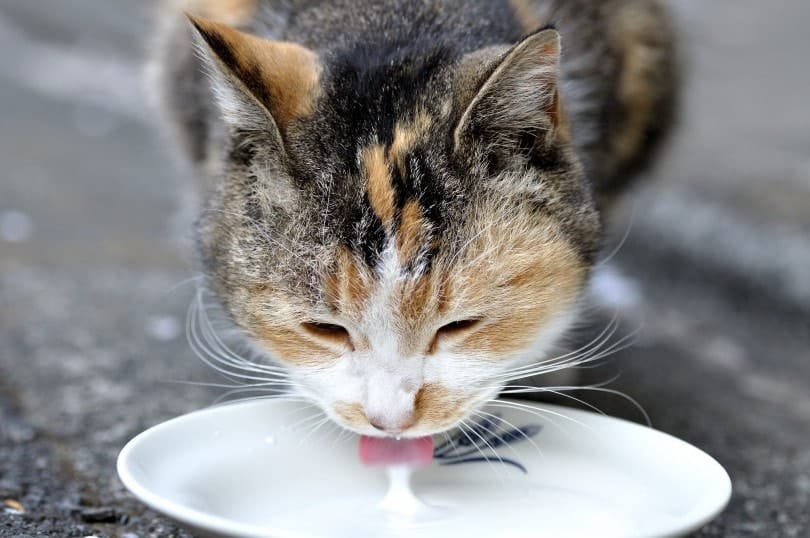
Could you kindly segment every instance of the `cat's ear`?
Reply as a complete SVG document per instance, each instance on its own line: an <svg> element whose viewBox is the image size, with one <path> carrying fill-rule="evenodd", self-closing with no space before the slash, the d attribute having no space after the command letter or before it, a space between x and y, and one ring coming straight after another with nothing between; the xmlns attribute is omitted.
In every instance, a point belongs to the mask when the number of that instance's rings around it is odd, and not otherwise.
<svg viewBox="0 0 810 538"><path fill-rule="evenodd" d="M214 89L224 120L235 127L248 130L275 130L280 138L293 120L307 116L312 110L318 94L321 66L318 56L311 50L293 43L268 40L241 32L223 24L189 16L189 20L195 29L200 52L210 65L214 81Z"/></svg>
<svg viewBox="0 0 810 538"><path fill-rule="evenodd" d="M494 48L471 54L469 58L481 66L484 59L485 76L478 75L472 95L455 129L454 140L456 151L464 149L471 143L480 143L486 148L508 153L526 150L527 144L541 144L565 129L558 88L561 50L559 33L553 29L544 29L528 36L505 51L501 48Z"/></svg>

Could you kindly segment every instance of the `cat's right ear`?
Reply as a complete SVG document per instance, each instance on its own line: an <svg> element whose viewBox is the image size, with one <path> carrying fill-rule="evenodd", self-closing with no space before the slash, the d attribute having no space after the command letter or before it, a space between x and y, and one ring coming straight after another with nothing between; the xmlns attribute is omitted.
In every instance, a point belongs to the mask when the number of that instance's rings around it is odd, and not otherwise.
<svg viewBox="0 0 810 538"><path fill-rule="evenodd" d="M284 134L291 122L310 114L317 99L321 72L321 64L317 55L309 49L294 43L268 40L238 31L226 25L204 19L187 16L194 28L199 52L209 65L213 79L214 91L224 120L230 125L241 130L266 132L278 137L283 146Z"/></svg>
<svg viewBox="0 0 810 538"><path fill-rule="evenodd" d="M492 47L471 53L463 59L459 71L461 93L460 98L464 111L454 131L454 142L456 151L475 143L493 152L512 154L532 146L541 145L567 133L567 123L562 109L558 86L560 71L560 37L556 29L546 28L529 35L512 47Z"/></svg>

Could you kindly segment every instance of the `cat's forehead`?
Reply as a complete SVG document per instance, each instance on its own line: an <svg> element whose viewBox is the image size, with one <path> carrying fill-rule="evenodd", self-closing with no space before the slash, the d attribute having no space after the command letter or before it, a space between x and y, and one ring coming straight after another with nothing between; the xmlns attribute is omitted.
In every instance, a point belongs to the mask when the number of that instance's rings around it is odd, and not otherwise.
<svg viewBox="0 0 810 538"><path fill-rule="evenodd" d="M424 49L411 44L383 43L371 47L359 45L349 49L334 52L326 57L317 112L325 117L324 127L332 131L336 138L365 140L375 138L384 143L391 143L396 124L428 108L436 110L438 105L451 97L452 70L458 54L439 45Z"/></svg>
<svg viewBox="0 0 810 538"><path fill-rule="evenodd" d="M416 135L433 138L432 150L439 151L444 149L440 135L448 129L448 117L454 108L453 79L454 53L442 47L433 47L425 50L396 43L383 44L373 47L358 45L353 48L331 52L322 58L323 63L317 95L312 112L301 119L294 137L322 161L336 168L356 172L363 146L373 143L390 146L399 131L408 125L421 126L429 124L432 129L420 129Z"/></svg>
<svg viewBox="0 0 810 538"><path fill-rule="evenodd" d="M309 198L313 215L325 216L340 243L350 248L372 268L380 263L383 250L392 244L403 267L413 269L420 263L429 263L432 255L440 245L438 239L452 228L452 221L467 196L463 178L453 167L448 143L452 119L452 93L434 60L429 59L417 66L396 64L342 73L340 77L333 73L315 110L297 134L297 147L305 164L298 179L311 194ZM319 177L321 181L311 182L312 177Z"/></svg>

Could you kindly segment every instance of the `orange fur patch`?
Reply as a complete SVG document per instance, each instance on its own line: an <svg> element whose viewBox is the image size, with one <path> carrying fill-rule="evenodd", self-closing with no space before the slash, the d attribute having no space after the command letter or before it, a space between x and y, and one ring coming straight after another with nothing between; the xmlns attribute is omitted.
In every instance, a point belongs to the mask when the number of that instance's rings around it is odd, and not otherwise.
<svg viewBox="0 0 810 538"><path fill-rule="evenodd" d="M293 120L311 114L318 94L320 76L322 69L319 59L313 51L294 43L273 41L240 32L226 25L208 20L190 17L208 43L227 47L227 54L223 55L212 45L212 49L226 70L233 74L237 81L269 111L278 125L283 128Z"/></svg>
<svg viewBox="0 0 810 538"><path fill-rule="evenodd" d="M420 138L428 132L432 124L431 117L426 113L422 111L416 113L414 119L409 122L399 122L395 125L393 141L390 147L388 159L393 162L403 174L405 173L404 158L408 153L416 144Z"/></svg>
<svg viewBox="0 0 810 538"><path fill-rule="evenodd" d="M336 360L350 348L353 343L344 338L333 338L308 331L300 324L300 308L288 296L276 292L273 287L262 284L250 286L235 292L233 301L241 307L235 315L236 322L246 329L278 359L291 364L308 367L322 366Z"/></svg>
<svg viewBox="0 0 810 538"><path fill-rule="evenodd" d="M371 207L389 229L395 214L395 195L392 183L391 173L392 167L396 167L402 175L406 175L405 164L405 157L428 131L432 123L430 116L423 112L418 112L412 121L398 122L395 127L392 144L387 150L380 145L371 146L363 150L362 156L368 183L367 189ZM410 261L416 256L423 240L426 239L426 223L422 216L422 212L416 200L409 200L402 209L399 228L396 239L396 246L403 263Z"/></svg>
<svg viewBox="0 0 810 538"><path fill-rule="evenodd" d="M403 281L398 287L396 292L399 299L398 312L397 312L403 332L401 343L403 356L415 355L427 352L433 337L433 319L440 310L442 295L441 283L435 273L427 273L413 280Z"/></svg>
<svg viewBox="0 0 810 538"><path fill-rule="evenodd" d="M523 350L530 345L540 329L554 316L559 314L571 306L571 301L580 289L586 270L578 261L568 245L557 243L547 245L542 254L537 256L533 265L510 278L504 286L510 291L501 291L514 297L491 311L492 321L486 321L471 331L469 336L457 348L462 352L507 355ZM508 259L499 264L507 272ZM470 285L488 286L487 282L475 282ZM558 259L548 259L556 256L562 257Z"/></svg>
<svg viewBox="0 0 810 538"><path fill-rule="evenodd" d="M395 211L394 203L395 199L390 173L383 146L375 145L362 149L361 158L365 171L367 182L367 192L371 207L386 227L390 227Z"/></svg>
<svg viewBox="0 0 810 538"><path fill-rule="evenodd" d="M276 326L261 324L252 329L256 336L278 359L300 366L308 366L312 367L321 366L339 358L340 351L329 345L324 340L306 335L288 326Z"/></svg>
<svg viewBox="0 0 810 538"><path fill-rule="evenodd" d="M373 284L373 278L366 267L355 259L351 252L346 247L340 247L335 257L335 261L324 277L324 288L327 302L336 310L353 319L360 319L363 314L363 310L371 292Z"/></svg>
<svg viewBox="0 0 810 538"><path fill-rule="evenodd" d="M341 401L339 401L333 404L333 409L336 414L349 425L358 428L362 428L367 426L369 422L366 416L362 405L358 403L352 403Z"/></svg>
<svg viewBox="0 0 810 538"><path fill-rule="evenodd" d="M403 208L399 228L397 232L397 248L400 257L403 263L407 263L415 258L419 251L422 245L426 235L426 223L422 216L422 212L420 207L417 202L413 200L409 200Z"/></svg>
<svg viewBox="0 0 810 538"><path fill-rule="evenodd" d="M427 429L443 429L455 423L467 399L465 394L452 391L438 384L426 384L421 387L415 398L415 425Z"/></svg>
<svg viewBox="0 0 810 538"><path fill-rule="evenodd" d="M459 280L464 283L466 300L484 307L484 320L470 330L466 337L454 345L454 349L465 353L478 354L482 353L500 357L507 356L527 348L545 324L553 317L570 308L583 283L587 270L572 247L564 239L548 238L540 240L494 226L487 241L491 245L497 245L476 270L467 270L464 275L459 275Z"/></svg>

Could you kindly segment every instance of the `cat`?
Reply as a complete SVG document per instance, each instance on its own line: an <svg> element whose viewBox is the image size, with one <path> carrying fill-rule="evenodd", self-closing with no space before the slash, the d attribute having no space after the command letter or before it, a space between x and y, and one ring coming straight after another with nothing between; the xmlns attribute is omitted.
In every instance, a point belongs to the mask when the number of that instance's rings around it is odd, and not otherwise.
<svg viewBox="0 0 810 538"><path fill-rule="evenodd" d="M450 429L498 394L508 380L558 367L552 349L577 318L585 288L599 252L606 215L623 189L648 163L673 123L678 81L673 24L658 0L185 0L165 17L156 61L160 72L155 86L168 125L205 194L196 229L196 243L207 286L232 322L279 370L296 393L313 402L342 427L365 435L419 437Z"/></svg>

